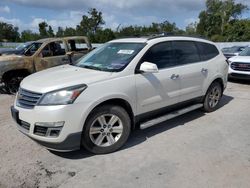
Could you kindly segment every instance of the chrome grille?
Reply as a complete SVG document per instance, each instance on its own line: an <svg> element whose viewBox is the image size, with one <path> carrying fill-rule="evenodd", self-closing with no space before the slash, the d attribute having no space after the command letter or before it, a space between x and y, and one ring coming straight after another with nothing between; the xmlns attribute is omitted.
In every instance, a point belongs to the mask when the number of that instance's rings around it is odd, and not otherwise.
<svg viewBox="0 0 250 188"><path fill-rule="evenodd" d="M35 104L36 106L42 96L42 94L40 93L38 93L30 91L20 88L17 95L17 106L24 108L30 109L34 108Z"/></svg>
<svg viewBox="0 0 250 188"><path fill-rule="evenodd" d="M233 70L242 71L250 71L250 63L243 63L237 62L233 62L232 64L231 62L231 67Z"/></svg>

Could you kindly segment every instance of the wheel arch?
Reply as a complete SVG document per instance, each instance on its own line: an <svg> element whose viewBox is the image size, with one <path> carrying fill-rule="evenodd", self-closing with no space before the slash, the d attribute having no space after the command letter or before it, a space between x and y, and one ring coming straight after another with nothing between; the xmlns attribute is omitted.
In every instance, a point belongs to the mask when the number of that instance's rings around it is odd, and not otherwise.
<svg viewBox="0 0 250 188"><path fill-rule="evenodd" d="M214 83L217 82L220 84L222 91L225 91L224 90L224 83L222 78L221 77L217 77L219 78L214 79L211 83L208 88ZM223 93L223 92L222 92L222 93Z"/></svg>
<svg viewBox="0 0 250 188"><path fill-rule="evenodd" d="M205 91L205 95L203 97L202 101L204 101L205 97L206 93L207 95L208 90L213 83L218 82L220 85L222 90L222 94L223 96L224 87L225 85L223 81L223 78L219 77L216 77L216 78L212 80L208 86Z"/></svg>
<svg viewBox="0 0 250 188"><path fill-rule="evenodd" d="M31 72L27 69L13 69L15 70L10 70L5 72L2 77L2 80L5 81L11 77L11 76L16 75L22 75L27 76L31 74Z"/></svg>
<svg viewBox="0 0 250 188"><path fill-rule="evenodd" d="M216 76L209 80L207 85L206 86L205 91L206 93L208 89L214 82L218 82L221 86L223 91L226 85L226 83L224 83L224 80L222 75L216 75Z"/></svg>
<svg viewBox="0 0 250 188"><path fill-rule="evenodd" d="M101 101L95 105L95 106L90 109L88 115L87 115L85 120L84 123L84 125L86 121L91 114L92 111L97 108L104 105L114 105L119 106L125 109L129 116L131 121L131 126L133 130L135 127L135 120L134 111L132 105L126 100L122 98L110 98L112 99L108 99Z"/></svg>

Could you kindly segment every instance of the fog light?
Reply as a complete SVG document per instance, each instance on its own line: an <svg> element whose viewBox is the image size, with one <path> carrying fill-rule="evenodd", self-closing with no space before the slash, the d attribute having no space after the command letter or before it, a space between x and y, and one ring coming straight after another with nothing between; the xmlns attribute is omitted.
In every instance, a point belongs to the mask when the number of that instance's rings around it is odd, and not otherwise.
<svg viewBox="0 0 250 188"><path fill-rule="evenodd" d="M52 127L60 127L64 126L64 123L66 122L62 121L60 122L39 122L35 123L35 126L40 126L49 128Z"/></svg>
<svg viewBox="0 0 250 188"><path fill-rule="evenodd" d="M36 124L35 122L34 134L41 136L50 137L58 137L62 129L65 122L37 122Z"/></svg>

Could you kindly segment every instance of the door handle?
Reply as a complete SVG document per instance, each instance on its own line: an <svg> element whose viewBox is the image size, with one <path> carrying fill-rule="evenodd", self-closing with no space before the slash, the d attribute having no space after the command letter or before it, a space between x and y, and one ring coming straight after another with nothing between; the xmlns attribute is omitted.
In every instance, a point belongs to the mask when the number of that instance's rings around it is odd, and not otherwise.
<svg viewBox="0 0 250 188"><path fill-rule="evenodd" d="M203 73L207 73L208 71L208 69L202 68L201 72Z"/></svg>
<svg viewBox="0 0 250 188"><path fill-rule="evenodd" d="M175 80L179 78L179 77L178 73L176 76L176 74L172 74L170 78L173 80Z"/></svg>

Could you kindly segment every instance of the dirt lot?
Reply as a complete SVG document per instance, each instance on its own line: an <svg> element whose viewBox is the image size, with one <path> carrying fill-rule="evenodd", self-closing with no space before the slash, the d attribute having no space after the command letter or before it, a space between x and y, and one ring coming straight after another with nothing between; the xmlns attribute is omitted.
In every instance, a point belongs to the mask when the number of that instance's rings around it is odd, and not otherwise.
<svg viewBox="0 0 250 188"><path fill-rule="evenodd" d="M66 153L51 152L40 146L25 136L18 132L10 116L9 108L13 101L13 96L4 95L0 95L0 188L11 187L87 187L182 187L198 188L203 187L238 187L250 188L250 83L229 83L219 110L213 113L205 114L202 111L198 110L143 131L137 131L131 135L130 139L126 146L120 151L106 155L98 155L94 156L88 153L84 150Z"/></svg>

